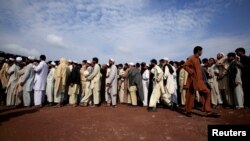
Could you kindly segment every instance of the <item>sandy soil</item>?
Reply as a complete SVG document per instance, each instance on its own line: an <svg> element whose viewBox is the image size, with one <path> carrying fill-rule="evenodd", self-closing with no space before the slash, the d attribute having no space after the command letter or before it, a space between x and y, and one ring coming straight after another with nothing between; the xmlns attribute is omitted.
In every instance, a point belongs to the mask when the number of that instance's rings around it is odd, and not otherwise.
<svg viewBox="0 0 250 141"><path fill-rule="evenodd" d="M93 107L76 107L66 106L61 108L45 107L39 109L35 108L18 108L20 109L1 107L0 110L0 140L4 141L7 140L33 140L31 141L39 140L80 141L86 140L91 141L152 141L181 141L185 140L190 141L207 141L207 125L213 124L250 124L250 109L237 110L229 109L217 109L216 111L221 114L221 118L212 118L204 117L200 111L194 110L195 114L191 118L184 115L179 112L168 110L170 109L158 108L158 112L147 112L146 107L132 107L125 105L118 105L117 108L108 107L104 106L92 108Z"/></svg>

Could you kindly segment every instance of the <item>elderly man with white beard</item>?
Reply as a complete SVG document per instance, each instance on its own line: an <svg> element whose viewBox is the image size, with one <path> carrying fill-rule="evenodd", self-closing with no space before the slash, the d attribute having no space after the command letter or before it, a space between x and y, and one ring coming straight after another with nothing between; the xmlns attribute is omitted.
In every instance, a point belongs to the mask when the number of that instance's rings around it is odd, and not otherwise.
<svg viewBox="0 0 250 141"><path fill-rule="evenodd" d="M151 112L156 112L156 109L157 103L159 100L161 96L161 95L165 93L165 90L163 84L163 75L164 75L162 70L157 64L157 60L153 59L151 61L151 66L154 68L150 71L154 74L153 83L153 92L152 92L150 100L149 105L148 111Z"/></svg>
<svg viewBox="0 0 250 141"><path fill-rule="evenodd" d="M170 106L170 105L175 104L177 105L177 95L176 91L177 89L176 72L175 68L170 64L168 63L169 59L166 57L164 57L164 65L163 69L164 68L163 72L164 72L164 79L166 82L164 85L165 89L165 93L162 96L162 100L163 98L166 103L166 104Z"/></svg>
<svg viewBox="0 0 250 141"><path fill-rule="evenodd" d="M10 58L9 61L9 66L10 66L7 72L9 75L9 79L6 90L7 96L6 101L6 105L9 106L14 106L15 102L15 98L14 89L17 83L18 79L18 72L20 69L20 67L16 64L14 59L12 58ZM18 57L16 60L16 62L20 61Z"/></svg>

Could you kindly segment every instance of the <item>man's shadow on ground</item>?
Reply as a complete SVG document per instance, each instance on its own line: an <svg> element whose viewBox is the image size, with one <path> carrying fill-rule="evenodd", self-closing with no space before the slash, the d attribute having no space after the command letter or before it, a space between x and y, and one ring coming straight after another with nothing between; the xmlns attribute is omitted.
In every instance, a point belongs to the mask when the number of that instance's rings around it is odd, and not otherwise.
<svg viewBox="0 0 250 141"><path fill-rule="evenodd" d="M37 108L7 108L5 109L0 110L0 125L1 127L1 123L5 122L11 119L12 118L18 117L23 115L28 114L34 113L40 110Z"/></svg>

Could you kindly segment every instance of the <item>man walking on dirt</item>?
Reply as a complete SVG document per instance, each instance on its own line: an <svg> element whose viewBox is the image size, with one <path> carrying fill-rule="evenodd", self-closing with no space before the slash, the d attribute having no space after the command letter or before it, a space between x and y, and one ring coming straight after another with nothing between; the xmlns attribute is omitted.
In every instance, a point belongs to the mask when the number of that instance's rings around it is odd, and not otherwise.
<svg viewBox="0 0 250 141"><path fill-rule="evenodd" d="M188 73L187 87L186 100L185 108L186 114L189 117L191 117L191 113L194 103L195 95L196 91L199 91L201 97L204 97L201 99L204 99L203 106L203 111L205 111L207 117L219 117L219 115L215 113L211 112L211 93L207 86L206 85L203 79L203 75L202 70L200 58L199 58L202 54L202 47L198 46L196 46L193 51L194 55L190 56L186 62L183 66L183 67Z"/></svg>

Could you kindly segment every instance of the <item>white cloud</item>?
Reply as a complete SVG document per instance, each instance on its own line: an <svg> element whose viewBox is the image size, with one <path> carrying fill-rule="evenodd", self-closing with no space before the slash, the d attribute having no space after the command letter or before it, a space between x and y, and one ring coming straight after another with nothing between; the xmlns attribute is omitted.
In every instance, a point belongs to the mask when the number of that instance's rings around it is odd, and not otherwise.
<svg viewBox="0 0 250 141"><path fill-rule="evenodd" d="M62 37L56 36L58 35L50 34L49 34L46 39L47 42L56 47L59 47L66 48L66 46L64 42L63 41Z"/></svg>
<svg viewBox="0 0 250 141"><path fill-rule="evenodd" d="M117 47L117 53L119 54L123 54L130 55L132 52L133 54L133 52L132 48L122 46L118 46L120 47Z"/></svg>
<svg viewBox="0 0 250 141"><path fill-rule="evenodd" d="M230 50L238 43L246 42L249 36L243 38L237 38L233 40L234 36L220 36L212 35L207 39L203 37L208 37L208 25L213 21L213 17L224 7L225 3L216 1L198 1L187 3L177 8L178 2L172 1L163 8L159 8L155 1L139 0L90 1L86 0L58 1L44 1L23 0L19 1L11 0L0 3L0 11L3 12L0 17L0 32L2 23L10 23L18 29L11 32L2 32L0 42L0 46L10 44L12 40L18 40L17 43L23 46L30 46L40 52L47 54L48 58L53 59L57 59L64 57L79 61L85 58L90 60L94 56L100 57L101 62L105 62L109 57L116 58L116 62L141 61L149 61L150 59L167 56L177 60L184 59L191 54L194 46L200 44L205 47L220 46L230 46ZM214 47L214 52L219 49ZM209 50L210 55L214 55Z"/></svg>

